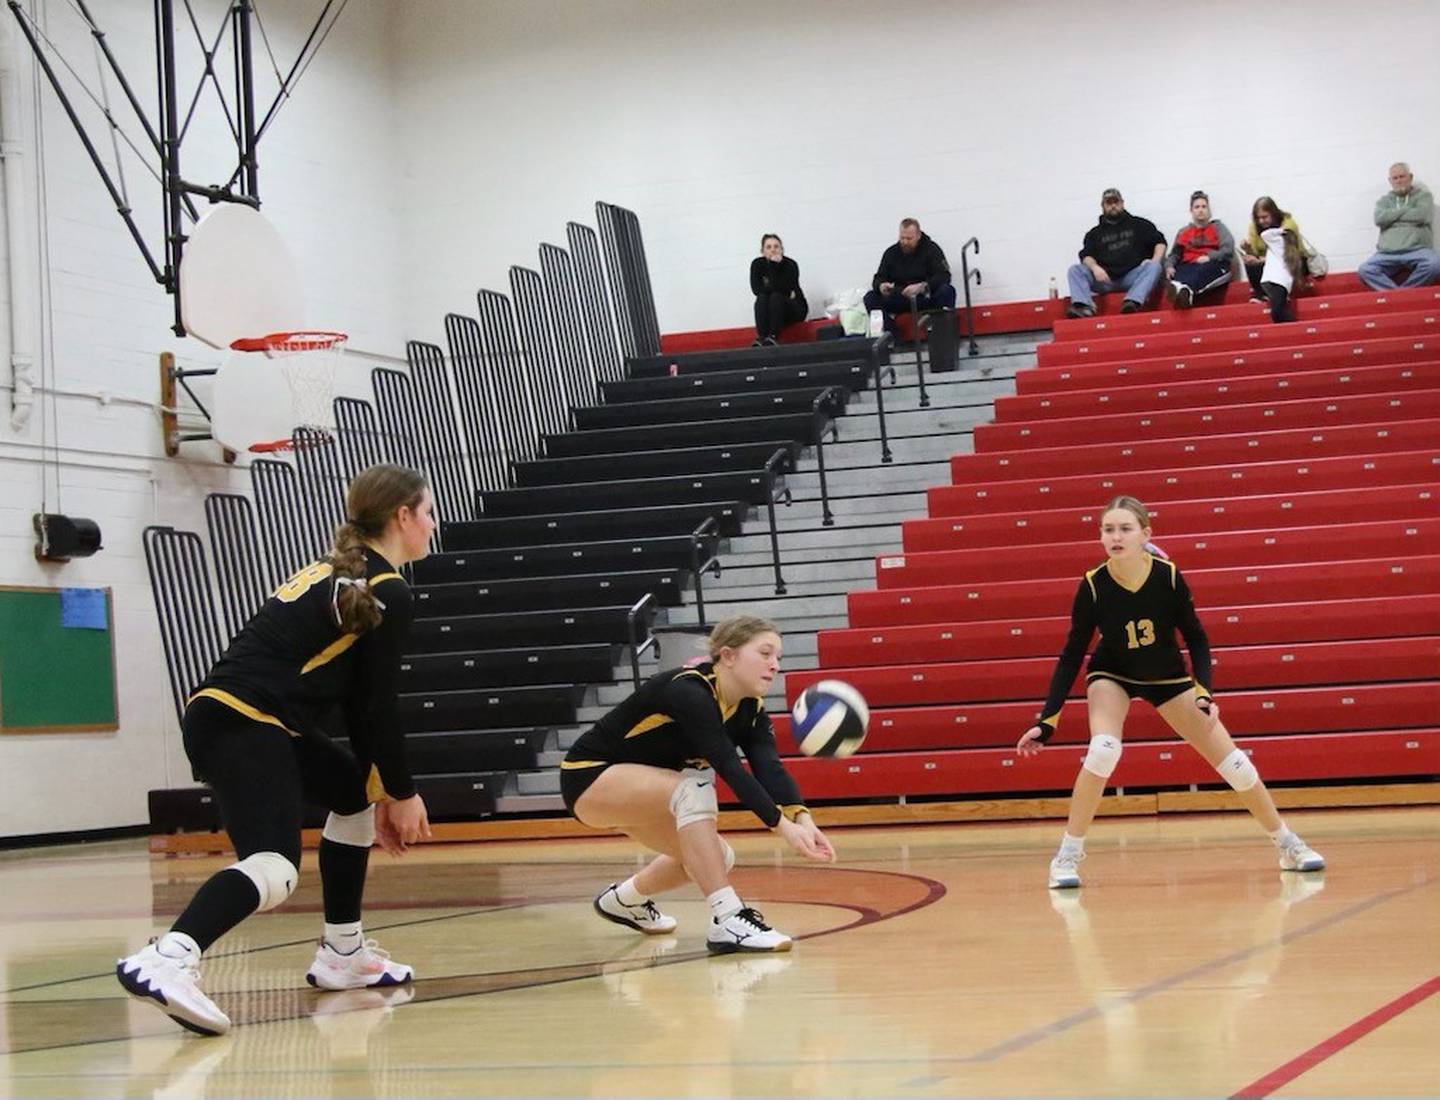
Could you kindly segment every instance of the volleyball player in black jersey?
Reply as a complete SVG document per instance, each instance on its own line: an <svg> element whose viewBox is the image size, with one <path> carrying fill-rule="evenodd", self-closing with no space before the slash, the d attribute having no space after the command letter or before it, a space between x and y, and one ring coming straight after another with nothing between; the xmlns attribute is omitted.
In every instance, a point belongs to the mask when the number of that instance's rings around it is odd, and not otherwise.
<svg viewBox="0 0 1440 1100"><path fill-rule="evenodd" d="M1102 517L1100 532L1107 559L1081 579L1073 604L1069 636L1058 661L1040 717L1016 744L1021 757L1038 753L1055 731L1061 711L1097 627L1101 637L1089 662L1087 695L1091 741L1073 790L1066 833L1050 868L1050 888L1079 887L1078 863L1084 858L1084 840L1106 785L1121 756L1124 719L1132 699L1140 698L1154 706L1163 719L1216 769L1277 845L1282 870L1314 871L1323 869L1325 860L1285 826L1249 755L1235 746L1211 695L1211 650L1184 578L1172 562L1149 552L1149 513L1136 498L1121 495L1109 503ZM1188 673L1175 637L1178 630L1189 651L1193 674Z"/></svg>
<svg viewBox="0 0 1440 1100"><path fill-rule="evenodd" d="M207 879L166 934L116 965L117 978L130 995L154 1003L184 1027L201 1034L223 1034L231 1021L199 988L198 959L217 939L254 912L274 909L292 893L299 875L303 805L310 801L330 810L318 849L325 922L323 938L306 977L311 984L329 990L395 985L412 979L412 968L393 962L361 933L361 905L370 847L376 839L394 855L430 833L425 806L412 781L396 716L397 681L402 648L412 616L410 588L396 570L426 555L435 526L432 496L422 474L402 467L380 464L354 478L347 493L347 522L338 527L333 551L290 577L248 622L188 701L182 724L185 749L197 775L213 788L238 861ZM351 740L348 751L325 734L337 717Z"/></svg>
<svg viewBox="0 0 1440 1100"><path fill-rule="evenodd" d="M745 906L728 882L735 852L717 833L716 775L725 780L741 802L799 853L818 861L834 861L835 852L801 801L797 786L781 764L763 697L778 671L782 645L776 626L760 618L735 617L716 624L709 638L709 660L654 675L575 742L562 765L561 788L566 806L580 822L598 828L617 828L660 855L633 877L605 888L592 904L601 917L649 934L670 933L678 922L658 910L651 898L693 880L706 896L712 911L707 940L710 953L788 951L791 938L769 927L755 909ZM744 752L750 771L741 763L736 747Z"/></svg>

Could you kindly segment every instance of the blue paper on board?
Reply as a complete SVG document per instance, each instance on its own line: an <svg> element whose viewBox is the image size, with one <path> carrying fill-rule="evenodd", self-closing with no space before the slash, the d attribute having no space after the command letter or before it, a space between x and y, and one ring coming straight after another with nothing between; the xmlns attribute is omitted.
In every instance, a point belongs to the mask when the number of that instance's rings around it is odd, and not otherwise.
<svg viewBox="0 0 1440 1100"><path fill-rule="evenodd" d="M61 592L61 626L65 628L104 630L108 629L106 592L102 589L84 588L63 588Z"/></svg>

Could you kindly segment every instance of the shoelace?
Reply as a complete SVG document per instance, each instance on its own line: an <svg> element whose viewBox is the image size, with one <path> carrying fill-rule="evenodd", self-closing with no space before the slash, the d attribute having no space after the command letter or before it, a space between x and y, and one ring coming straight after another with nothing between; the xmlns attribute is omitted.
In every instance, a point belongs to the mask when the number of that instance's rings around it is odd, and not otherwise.
<svg viewBox="0 0 1440 1100"><path fill-rule="evenodd" d="M389 952L379 946L377 941L373 939L367 939L362 944L361 951L381 960L389 960L391 956Z"/></svg>
<svg viewBox="0 0 1440 1100"><path fill-rule="evenodd" d="M645 911L647 918L653 921L657 921L661 919L661 914L652 899L647 899L640 907Z"/></svg>
<svg viewBox="0 0 1440 1100"><path fill-rule="evenodd" d="M1074 870L1085 857L1085 853L1081 851L1060 851L1053 860L1054 865L1060 868Z"/></svg>
<svg viewBox="0 0 1440 1100"><path fill-rule="evenodd" d="M765 922L762 914L756 909L749 907L744 907L735 914L736 918L753 926L761 932L771 931L771 927Z"/></svg>
<svg viewBox="0 0 1440 1100"><path fill-rule="evenodd" d="M158 957L175 966L183 978L198 985L201 975L198 957L187 954L177 957L167 955L160 951L158 945L158 939L152 938L149 942L153 946Z"/></svg>

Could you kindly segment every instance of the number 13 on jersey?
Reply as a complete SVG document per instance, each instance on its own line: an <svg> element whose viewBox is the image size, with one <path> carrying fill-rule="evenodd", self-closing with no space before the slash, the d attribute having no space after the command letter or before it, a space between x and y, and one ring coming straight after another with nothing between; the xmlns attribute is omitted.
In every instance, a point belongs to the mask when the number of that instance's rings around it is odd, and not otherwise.
<svg viewBox="0 0 1440 1100"><path fill-rule="evenodd" d="M1156 638L1153 622L1148 619L1128 621L1125 626L1129 649L1135 649L1153 644Z"/></svg>

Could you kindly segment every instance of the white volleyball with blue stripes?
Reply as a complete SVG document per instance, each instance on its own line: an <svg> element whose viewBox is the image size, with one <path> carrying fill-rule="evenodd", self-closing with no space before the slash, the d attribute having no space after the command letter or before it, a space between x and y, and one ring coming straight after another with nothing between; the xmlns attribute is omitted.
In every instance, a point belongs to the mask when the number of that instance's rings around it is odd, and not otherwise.
<svg viewBox="0 0 1440 1100"><path fill-rule="evenodd" d="M822 680L806 688L792 708L792 732L799 751L808 756L844 758L856 753L863 742L868 728L869 708L863 696L850 684L839 680Z"/></svg>

